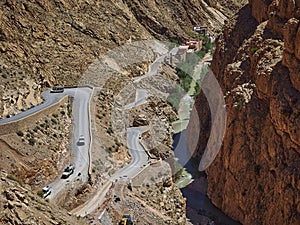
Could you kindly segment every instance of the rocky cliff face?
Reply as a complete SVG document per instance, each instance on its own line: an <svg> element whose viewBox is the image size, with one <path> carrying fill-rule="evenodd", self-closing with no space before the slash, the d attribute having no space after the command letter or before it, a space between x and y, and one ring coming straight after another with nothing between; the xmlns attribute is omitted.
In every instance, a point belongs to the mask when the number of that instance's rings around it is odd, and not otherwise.
<svg viewBox="0 0 300 225"><path fill-rule="evenodd" d="M222 148L212 165L207 169L208 183L208 194L214 204L220 208L227 214L246 225L261 224L299 224L300 218L300 170L300 130L300 57L299 53L300 45L300 1L288 0L273 1L259 0L251 0L233 19L227 22L221 35L218 39L216 50L212 64L212 69L220 84L226 97L227 121L227 128ZM205 148L210 127L210 122L209 108L204 103L206 98L201 94L196 101L197 113L194 109L192 119L199 116L201 133L198 143L198 155L202 153ZM191 123L189 133L194 131Z"/></svg>

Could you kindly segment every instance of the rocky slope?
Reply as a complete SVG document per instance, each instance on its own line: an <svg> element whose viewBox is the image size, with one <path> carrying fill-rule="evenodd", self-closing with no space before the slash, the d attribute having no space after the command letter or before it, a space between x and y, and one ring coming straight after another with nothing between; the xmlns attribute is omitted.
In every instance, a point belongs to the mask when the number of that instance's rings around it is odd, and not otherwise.
<svg viewBox="0 0 300 225"><path fill-rule="evenodd" d="M208 194L214 204L230 216L246 225L259 224L299 224L300 218L300 170L300 135L299 131L300 121L300 85L299 81L300 73L300 57L299 53L300 39L300 1L286 0L275 1L251 0L233 19L227 22L222 34L218 39L216 50L212 64L212 69L220 84L226 99L227 121L227 128L223 144L217 157L211 166L207 169L208 187ZM200 95L197 100L196 107L199 112L194 111L192 117L200 119L200 136L198 142L198 154L194 156L199 159L204 150L209 135L210 123L209 109L205 100L205 96ZM194 131L191 123L189 133Z"/></svg>
<svg viewBox="0 0 300 225"><path fill-rule="evenodd" d="M71 128L70 105L67 99L65 102L53 109L53 113L49 113L50 110L48 108L48 114L40 116L40 119L37 119L38 115L30 121L26 125L19 124L16 129L12 128L6 135L0 135L0 147L1 151L0 156L0 168L10 174L14 174L22 183L30 185L33 190L36 190L41 188L59 175L62 171L65 165L70 159L71 154L69 150L69 143Z"/></svg>
<svg viewBox="0 0 300 225"><path fill-rule="evenodd" d="M232 14L243 1L223 1L220 5L216 0L196 1L179 1L167 3L163 1L132 1L122 0L112 1L80 0L76 1L66 0L5 0L0 2L0 94L1 98L0 107L0 118L11 116L41 103L40 93L47 88L54 85L72 85L85 82L83 75L91 63L108 50L131 41L157 38L182 40L190 35L193 26L197 24L209 26L210 31L218 30L226 17L224 13ZM59 117L51 115L51 121L45 120L30 124L19 132L2 138L1 145L4 150L1 159L3 168L9 170L9 166L13 163L18 170L17 176L24 177L24 182L32 185L37 180L37 187L42 186L41 180L46 183L45 179L40 177L37 171L40 167L39 162L46 156L44 171L52 165L56 165L63 155L53 151L49 154L49 147L59 139L59 150L68 155L68 137L71 120L58 112ZM95 106L95 112L105 113L109 108L102 110L103 102ZM14 210L10 210L8 214L0 214L1 218L17 216ZM25 158L32 145L34 150L35 156ZM30 167L35 172L28 174L24 167ZM56 129L49 133L47 122ZM57 125L57 120L65 120L64 124ZM25 144L26 152L18 154ZM125 80L134 75L128 72ZM122 148L122 154L126 156L127 152ZM53 175L62 171L53 170ZM49 161L48 155L55 154ZM64 165L60 164L58 170L62 169ZM50 221L49 218L41 218L45 221ZM121 161L120 156L116 155L117 160ZM11 174L17 170L6 171ZM105 144L115 145L111 141ZM42 140L29 144L34 140ZM99 101L104 100L99 95ZM18 223L13 221L9 222L5 223ZM44 143L46 139L50 143ZM107 93L103 93L105 98ZM59 137L64 136L64 140ZM171 140L166 140L167 144ZM176 194L180 194L177 189ZM47 139L50 134L51 138ZM12 187L16 184L12 183Z"/></svg>
<svg viewBox="0 0 300 225"><path fill-rule="evenodd" d="M66 210L59 209L55 206L47 202L43 199L32 192L28 186L24 186L17 180L11 175L8 175L5 171L0 171L0 207L1 211L0 220L0 224L31 225L41 224L46 225L73 224L79 225L88 224L80 219L74 216L68 215Z"/></svg>
<svg viewBox="0 0 300 225"><path fill-rule="evenodd" d="M39 97L42 90L53 85L69 85L78 84L83 73L94 60L102 53L117 46L132 41L156 38L181 40L190 34L193 26L197 24L206 25L212 30L219 29L226 16L219 11L229 13L244 1L226 1L221 5L214 0L204 1L180 1L167 3L163 1L102 1L88 0L84 1L56 0L47 1L43 0L6 0L0 2L0 50L1 54L0 67L0 78L1 82L0 91L2 98L0 105L0 116L5 117L14 114L38 104L42 101Z"/></svg>

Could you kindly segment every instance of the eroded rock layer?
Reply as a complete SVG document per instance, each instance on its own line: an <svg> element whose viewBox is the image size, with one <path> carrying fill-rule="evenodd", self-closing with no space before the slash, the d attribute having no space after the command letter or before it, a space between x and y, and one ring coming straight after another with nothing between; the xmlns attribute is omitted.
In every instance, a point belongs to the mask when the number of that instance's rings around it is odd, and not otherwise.
<svg viewBox="0 0 300 225"><path fill-rule="evenodd" d="M300 218L300 183L299 179L300 175L300 92L300 1L288 0L273 1L259 0L251 0L234 18L226 23L222 35L218 38L216 50L212 64L212 69L222 88L226 100L227 120L227 128L223 144L217 157L210 167L206 170L208 177L208 194L214 204L230 216L246 225L259 224L299 224ZM195 105L198 112L193 111L192 120L199 116L201 129L196 157L200 158L206 146L210 128L210 120L209 109L205 101L205 97L200 94ZM191 135L194 129L191 122L189 131Z"/></svg>

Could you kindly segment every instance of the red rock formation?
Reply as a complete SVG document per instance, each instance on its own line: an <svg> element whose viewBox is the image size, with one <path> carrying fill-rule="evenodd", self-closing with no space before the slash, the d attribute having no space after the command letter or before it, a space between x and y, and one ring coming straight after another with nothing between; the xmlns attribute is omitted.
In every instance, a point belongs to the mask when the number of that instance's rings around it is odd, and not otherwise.
<svg viewBox="0 0 300 225"><path fill-rule="evenodd" d="M226 97L227 115L227 129L222 148L212 165L207 169L208 181L208 194L215 205L222 209L225 213L246 225L261 224L299 224L300 220L300 129L300 28L299 24L300 0L286 0L274 1L268 0L250 0L249 5L245 7L230 21L226 24L223 34L217 39L217 46L212 65L212 69L220 83ZM203 106L205 97L201 95L197 98L196 107L192 114L192 118L198 115L202 126L198 143L198 156L205 148L210 119L207 106ZM191 123L188 132L193 133L193 127Z"/></svg>

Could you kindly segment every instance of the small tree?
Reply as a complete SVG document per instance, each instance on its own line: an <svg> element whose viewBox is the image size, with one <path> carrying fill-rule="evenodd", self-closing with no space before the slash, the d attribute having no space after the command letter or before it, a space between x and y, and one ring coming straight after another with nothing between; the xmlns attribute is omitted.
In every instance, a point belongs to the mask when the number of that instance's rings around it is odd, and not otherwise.
<svg viewBox="0 0 300 225"><path fill-rule="evenodd" d="M25 135L24 134L22 131L17 131L17 135L21 137Z"/></svg>

